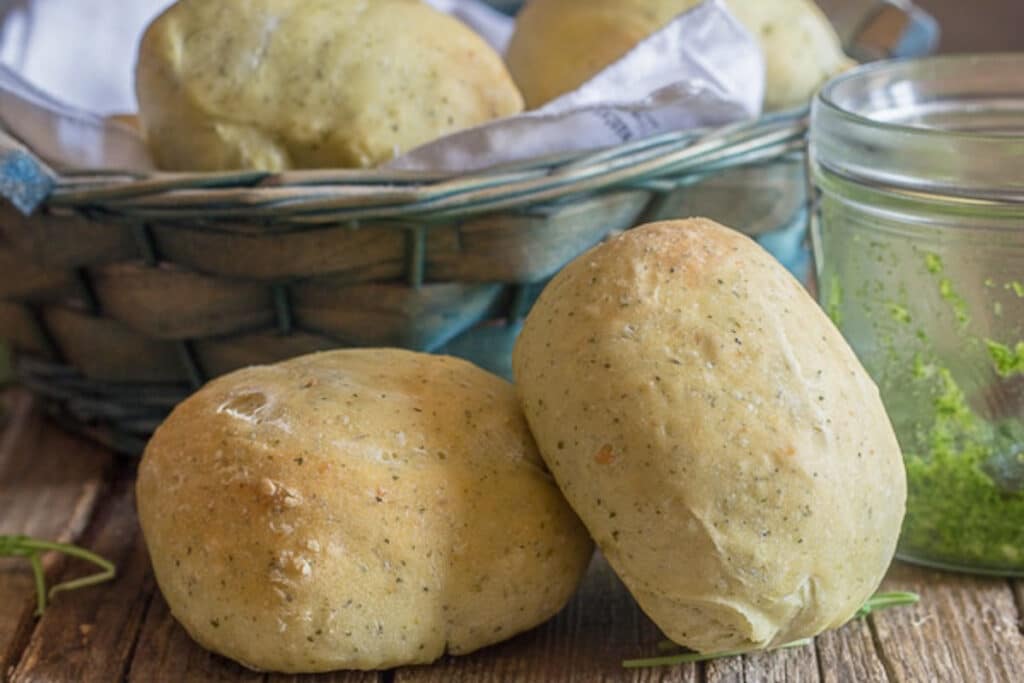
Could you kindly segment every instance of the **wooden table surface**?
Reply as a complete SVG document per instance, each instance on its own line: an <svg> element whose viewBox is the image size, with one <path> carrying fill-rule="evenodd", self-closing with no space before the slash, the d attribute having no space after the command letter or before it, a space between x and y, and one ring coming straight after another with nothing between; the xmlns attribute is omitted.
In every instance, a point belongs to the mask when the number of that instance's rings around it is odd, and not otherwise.
<svg viewBox="0 0 1024 683"><path fill-rule="evenodd" d="M446 658L434 666L375 673L349 673L304 677L256 674L199 649L173 620L154 583L133 507L133 464L56 428L43 415L35 400L17 390L0 394L0 532L77 542L115 561L119 576L112 582L57 597L42 618L35 618L32 575L24 560L0 560L0 679L14 682L217 681L411 683L546 681L688 681L868 682L873 681L1024 681L1024 636L1022 630L1024 583L933 572L902 565L894 566L884 589L917 591L923 599L919 606L882 612L819 637L812 646L697 665L634 671L621 668L623 658L654 654L661 636L603 562L596 559L578 596L553 621L508 642L462 658ZM44 562L51 580L81 576L88 568L53 555Z"/></svg>

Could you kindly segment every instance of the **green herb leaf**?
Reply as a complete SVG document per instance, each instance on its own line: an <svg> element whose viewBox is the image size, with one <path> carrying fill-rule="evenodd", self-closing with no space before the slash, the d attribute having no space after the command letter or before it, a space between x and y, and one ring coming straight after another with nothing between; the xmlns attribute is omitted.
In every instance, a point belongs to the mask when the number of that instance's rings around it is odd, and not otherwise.
<svg viewBox="0 0 1024 683"><path fill-rule="evenodd" d="M898 606L914 605L920 602L920 596L914 593L908 592L892 592L876 594L856 613L856 618L864 618L874 612Z"/></svg>
<svg viewBox="0 0 1024 683"><path fill-rule="evenodd" d="M757 651L733 651L714 654L688 653L645 659L624 660L622 664L624 668L643 668L669 666L673 666L684 663L701 662L739 656ZM814 640L809 638L780 646L778 650L796 648L811 644Z"/></svg>
<svg viewBox="0 0 1024 683"><path fill-rule="evenodd" d="M94 553L74 545L40 540L24 536L0 536L0 557L25 557L30 563L33 571L37 597L37 616L42 615L47 605L48 600L52 600L57 593L79 589L95 585L113 579L116 573L114 564ZM100 568L99 572L87 576L57 584L47 591L42 563L42 554L51 551L84 560Z"/></svg>
<svg viewBox="0 0 1024 683"><path fill-rule="evenodd" d="M622 662L623 667L630 669L672 666L688 663L711 661L750 654L759 650L747 650L708 654L688 652L651 658L626 660ZM917 604L920 600L919 595L909 592L876 593L856 614L854 618L864 618L876 611L898 606ZM783 645L775 649L780 650L802 647L813 643L812 637ZM683 647L669 641L662 641L656 646L660 653Z"/></svg>

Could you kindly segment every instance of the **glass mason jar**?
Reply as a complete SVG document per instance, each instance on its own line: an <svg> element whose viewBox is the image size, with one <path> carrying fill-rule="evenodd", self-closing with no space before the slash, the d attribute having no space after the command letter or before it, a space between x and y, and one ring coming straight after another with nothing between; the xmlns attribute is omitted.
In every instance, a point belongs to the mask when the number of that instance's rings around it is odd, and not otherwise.
<svg viewBox="0 0 1024 683"><path fill-rule="evenodd" d="M812 230L821 301L877 383L901 444L908 473L908 507L898 554L902 559L943 568L1006 575L1024 575L1024 54L944 57L881 63L854 70L825 86L813 105L810 150L812 179L819 193Z"/></svg>

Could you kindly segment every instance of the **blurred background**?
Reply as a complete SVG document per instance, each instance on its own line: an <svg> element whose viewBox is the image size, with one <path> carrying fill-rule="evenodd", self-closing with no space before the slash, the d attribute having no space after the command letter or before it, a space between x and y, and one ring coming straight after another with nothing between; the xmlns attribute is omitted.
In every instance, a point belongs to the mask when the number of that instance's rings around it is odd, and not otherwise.
<svg viewBox="0 0 1024 683"><path fill-rule="evenodd" d="M906 15L894 8L884 9L881 0L815 0L837 25L845 43L855 42L866 50L850 55L862 61L870 61L885 56L895 45L897 53L918 54L931 51L946 53L1010 52L1024 51L1024 0L885 0L895 5L914 5L922 11L915 28L908 25ZM931 39L935 33L942 35L937 47ZM886 47L884 53L873 50L873 46ZM867 24L861 23L866 15L874 17ZM878 8L872 16L871 7ZM845 32L857 29L853 35Z"/></svg>
<svg viewBox="0 0 1024 683"><path fill-rule="evenodd" d="M915 4L924 9L937 19L943 30L943 39L938 49L942 52L992 52L1024 50L1024 0L915 0ZM861 0L819 0L819 4L828 11L841 10L844 5L856 4ZM520 4L520 0L489 0L493 5L504 8L514 8Z"/></svg>
<svg viewBox="0 0 1024 683"><path fill-rule="evenodd" d="M995 52L1024 50L1024 0L917 0L916 4L927 11L938 20L943 33L939 48L940 52Z"/></svg>

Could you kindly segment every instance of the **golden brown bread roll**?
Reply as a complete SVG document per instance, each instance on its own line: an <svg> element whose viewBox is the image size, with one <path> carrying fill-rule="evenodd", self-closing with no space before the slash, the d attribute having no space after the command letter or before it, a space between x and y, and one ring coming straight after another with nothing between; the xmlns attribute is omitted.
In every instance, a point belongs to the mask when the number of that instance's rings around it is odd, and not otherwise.
<svg viewBox="0 0 1024 683"><path fill-rule="evenodd" d="M158 583L174 615L200 644L252 668L288 672L386 668L433 661L445 653L464 654L527 630L554 615L574 592L591 556L592 542L545 469L521 414L512 385L462 360L393 350L348 350L303 357L279 365L251 368L217 379L179 406L154 436L141 463L137 487L139 515Z"/></svg>
<svg viewBox="0 0 1024 683"><path fill-rule="evenodd" d="M529 316L512 358L521 400L541 452L564 493L641 607L673 641L705 653L778 646L847 622L876 589L893 557L904 511L905 476L898 444L877 390L843 338L798 282L752 240L705 219L654 224L631 231L581 256L551 282Z"/></svg>
<svg viewBox="0 0 1024 683"><path fill-rule="evenodd" d="M581 85L680 14L698 5L703 0L530 0L517 19L517 27L506 54L509 67L530 108L535 108ZM823 81L849 67L851 62L842 52L839 39L828 20L812 0L727 0L728 7L760 43L765 54L767 70L766 109L773 110L806 104Z"/></svg>
<svg viewBox="0 0 1024 683"><path fill-rule="evenodd" d="M373 167L437 137L522 111L522 99L497 53L463 23L416 0L250 0L244 2L179 1L151 24L142 41L136 75L141 117L158 167L171 170L259 169L272 171L316 167Z"/></svg>

